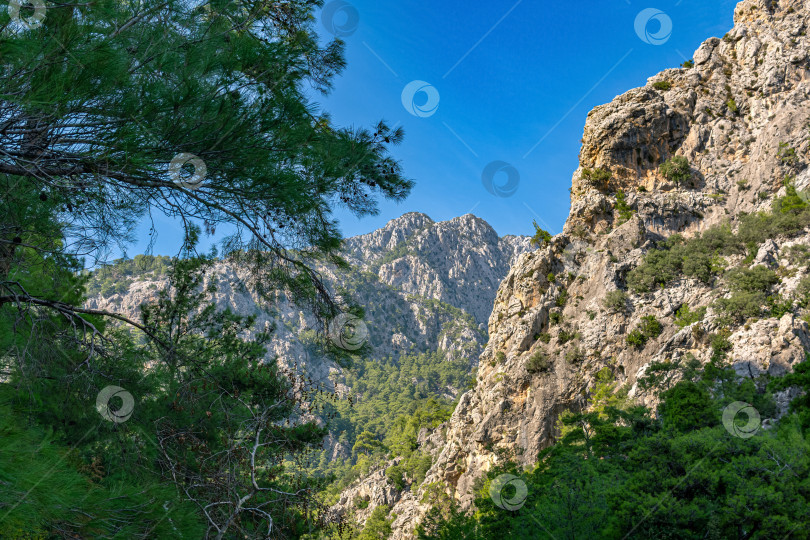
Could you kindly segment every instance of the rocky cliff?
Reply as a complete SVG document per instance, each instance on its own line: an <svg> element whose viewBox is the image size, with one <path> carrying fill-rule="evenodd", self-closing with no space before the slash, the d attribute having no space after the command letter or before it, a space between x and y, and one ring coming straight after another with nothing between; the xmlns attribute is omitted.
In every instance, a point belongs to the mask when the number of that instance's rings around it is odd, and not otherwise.
<svg viewBox="0 0 810 540"><path fill-rule="evenodd" d="M452 418L427 438L435 460L423 484L392 495L393 538L408 538L427 508L423 498L427 486L440 486L466 508L471 504L473 483L504 458L531 466L541 449L553 443L555 422L563 410L586 408L596 373L607 366L632 398L651 406L657 399L637 382L653 362L672 362L688 357L707 363L712 351L707 336L722 330L732 346L727 356L741 376L783 372L802 359L810 345L807 322L794 311L729 322L716 310L717 300L731 294L721 281L683 277L644 293L628 289L627 276L663 238L678 232L688 239L724 222L734 231L745 213L770 210L774 198L786 195L791 184L800 191L810 187L810 41L807 37L810 9L804 0L745 0L736 7L734 28L724 37L708 39L694 54L694 63L654 75L645 87L634 89L593 110L587 117L579 166L572 179L571 211L563 232L541 249L521 255L499 287L488 324L489 342L481 355L476 386L462 396ZM807 272L807 262L793 257L810 245L808 230L788 237L775 236L755 247L750 256L732 255L712 260L727 269L763 266L781 276L773 294L789 299ZM661 333L630 347L627 335L649 315L661 323ZM684 327L675 324L676 310L685 305L701 315ZM549 360L539 370L536 358Z"/></svg>
<svg viewBox="0 0 810 540"><path fill-rule="evenodd" d="M483 220L470 214L444 222L435 222L423 213L408 213L369 234L350 238L345 241L345 255L352 267L348 272L324 265L317 269L332 290L346 295L365 310L364 322L368 330L369 356L375 359L441 351L447 359L467 360L472 371L487 340L487 321L499 284L519 255L531 249L528 237L507 236L502 238ZM241 270L225 263L218 263L205 280L216 282L215 301L220 309L228 308L241 315L255 315L257 328L274 325L276 329L268 350L267 360L275 358L286 367L303 370L317 385L344 396L352 392L345 384L343 368L317 352L312 343L318 328L314 320L298 307L284 300L269 306L244 284L250 282ZM104 309L136 317L140 305L155 298L157 291L165 287L168 279L159 272L137 273L116 275L114 289L108 291L97 283L91 283L91 289L97 293L88 300L88 307ZM332 459L349 456L352 443L338 444L338 434L334 433L327 438L327 446ZM453 400L460 389L446 388L446 396Z"/></svg>

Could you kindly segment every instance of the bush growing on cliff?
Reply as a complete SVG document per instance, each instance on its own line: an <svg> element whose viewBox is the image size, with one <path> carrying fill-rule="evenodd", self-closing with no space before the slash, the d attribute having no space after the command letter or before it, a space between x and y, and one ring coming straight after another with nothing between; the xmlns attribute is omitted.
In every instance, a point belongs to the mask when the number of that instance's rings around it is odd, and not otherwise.
<svg viewBox="0 0 810 540"><path fill-rule="evenodd" d="M625 341L632 346L639 348L643 347L647 342L648 340L653 339L661 334L663 330L662 325L653 315L643 316L638 327L629 333Z"/></svg>
<svg viewBox="0 0 810 540"><path fill-rule="evenodd" d="M710 229L687 242L681 235L676 234L662 242L645 256L643 263L629 273L627 279L628 287L637 292L649 292L656 286L663 286L682 277L690 277L708 283L724 269L719 256L744 253L745 249L741 242L733 233L728 225L722 225Z"/></svg>
<svg viewBox="0 0 810 540"><path fill-rule="evenodd" d="M622 312L626 310L628 298L627 294L621 290L615 290L607 293L603 301L604 307L613 312Z"/></svg>
<svg viewBox="0 0 810 540"><path fill-rule="evenodd" d="M683 328L697 322L701 321L705 315L707 310L705 306L692 311L687 304L684 304L677 310L674 323L679 327Z"/></svg>
<svg viewBox="0 0 810 540"><path fill-rule="evenodd" d="M632 216L634 212L627 202L625 193L620 189L616 194L616 204L615 208L618 213L619 217L618 224L620 225L628 221Z"/></svg>
<svg viewBox="0 0 810 540"><path fill-rule="evenodd" d="M757 266L751 269L745 268L737 268L729 271L726 277L726 281L732 293L729 298L721 298L717 300L715 306L720 312L735 321L758 317L763 313L763 307L768 303L769 293L774 285L778 283L779 279L775 272L763 266Z"/></svg>
<svg viewBox="0 0 810 540"><path fill-rule="evenodd" d="M599 168L593 169L584 168L582 171L582 178L589 184L602 191L608 189L613 174L608 170Z"/></svg>
<svg viewBox="0 0 810 540"><path fill-rule="evenodd" d="M685 184L687 182L691 179L692 175L691 167L687 158L682 156L674 156L660 166L660 172L665 178L679 185Z"/></svg>
<svg viewBox="0 0 810 540"><path fill-rule="evenodd" d="M532 374L540 373L549 371L552 367L552 363L543 351L537 351L529 358L526 364L526 371Z"/></svg>
<svg viewBox="0 0 810 540"><path fill-rule="evenodd" d="M530 241L531 244L539 248L542 247L551 242L553 236L548 232L543 229L537 224L536 220L533 220L533 225L535 229L535 233Z"/></svg>

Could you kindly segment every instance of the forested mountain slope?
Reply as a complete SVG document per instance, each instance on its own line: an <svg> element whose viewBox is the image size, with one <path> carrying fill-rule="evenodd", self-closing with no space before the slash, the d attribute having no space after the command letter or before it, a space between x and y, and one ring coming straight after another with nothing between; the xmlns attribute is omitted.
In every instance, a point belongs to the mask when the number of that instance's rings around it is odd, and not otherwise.
<svg viewBox="0 0 810 540"><path fill-rule="evenodd" d="M324 265L317 268L332 289L363 310L362 320L369 337L362 349L345 351L345 364L324 353L316 321L281 296L272 308L248 287L251 278L237 267L218 262L205 281L217 283L215 298L217 310L229 308L237 314L256 316L255 331L274 326L266 358L303 372L327 393L313 398L327 408L321 416L334 415L321 455L313 456L307 474L336 473L339 481L357 475L369 469L374 454L355 446L362 432L381 443L398 417L411 418L423 404L426 408L424 424L445 419L458 396L471 382L479 356L487 340L486 322L499 284L516 258L530 249L529 237L501 237L484 221L470 214L439 224L423 214L409 213L388 223L382 230L345 240L346 257L352 268L344 270ZM124 313L136 318L139 306L152 300L167 284L168 257L139 257L97 270L90 281L88 307ZM341 399L329 400L328 394Z"/></svg>

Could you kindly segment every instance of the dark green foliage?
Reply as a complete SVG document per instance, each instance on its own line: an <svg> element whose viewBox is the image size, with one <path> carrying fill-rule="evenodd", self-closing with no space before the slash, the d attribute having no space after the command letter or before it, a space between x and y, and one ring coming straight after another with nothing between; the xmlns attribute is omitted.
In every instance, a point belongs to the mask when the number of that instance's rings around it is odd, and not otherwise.
<svg viewBox="0 0 810 540"><path fill-rule="evenodd" d="M415 355L403 355L396 359L390 358L380 360L359 358L344 369L347 385L363 399L358 399L353 395L350 399L336 400L328 398L314 400L331 418L329 428L347 448L356 447L350 458L331 460L326 449L315 453L304 468L308 474L332 478L334 482L327 488L327 496L334 497L353 481L394 456L403 458L391 472L394 478L422 480L430 464L430 456L419 454L416 440L421 429L435 427L450 417L455 403L446 395L451 387L460 395L474 379L475 373L467 361L449 360L442 353ZM501 363L506 362L506 355L500 350L493 361Z"/></svg>
<svg viewBox="0 0 810 540"><path fill-rule="evenodd" d="M770 290L780 280L775 272L763 266L756 266L750 269L746 268L735 268L728 272L725 280L732 293L729 298L719 298L716 303L718 310L735 320L742 320L747 318L760 316L762 312L762 306L766 304Z"/></svg>
<svg viewBox="0 0 810 540"><path fill-rule="evenodd" d="M684 304L677 310L674 323L679 327L683 328L703 319L706 313L707 309L705 306L692 311L687 304Z"/></svg>
<svg viewBox="0 0 810 540"><path fill-rule="evenodd" d="M565 327L560 329L558 336L558 344L562 345L576 338L578 333L573 329L568 327Z"/></svg>
<svg viewBox="0 0 810 540"><path fill-rule="evenodd" d="M626 340L627 344L637 348L642 348L646 344L647 340L643 335L640 330L634 329L626 335Z"/></svg>
<svg viewBox="0 0 810 540"><path fill-rule="evenodd" d="M536 220L532 222L535 229L535 233L531 239L531 244L537 247L542 247L549 243L552 239L551 234L538 226Z"/></svg>
<svg viewBox="0 0 810 540"><path fill-rule="evenodd" d="M566 352L565 356L565 360L570 364L579 364L585 360L585 353L580 349L578 345L576 345Z"/></svg>
<svg viewBox="0 0 810 540"><path fill-rule="evenodd" d="M792 148L788 143L780 142L777 154L783 164L791 166L798 164L798 157L795 148Z"/></svg>
<svg viewBox="0 0 810 540"><path fill-rule="evenodd" d="M720 362L725 360L728 352L732 350L733 346L729 339L731 332L726 328L722 328L715 334L711 334L709 337L710 345L712 349L712 360L715 362Z"/></svg>
<svg viewBox="0 0 810 540"><path fill-rule="evenodd" d="M268 333L255 329L255 319L215 310L211 289L201 286L212 261L194 252L201 233L227 232L219 251L249 272L257 292L271 303L279 292L322 319L337 309L311 263L331 262L341 267L341 236L333 211L340 206L359 216L376 213L380 199L401 200L412 186L388 151L404 134L381 123L369 129L337 127L315 104L311 90L326 92L345 64L341 40L320 44L315 25L318 2L237 1L194 4L175 2L101 2L50 6L41 27L25 31L9 30L9 13L2 12L0 103L4 121L0 182L0 381L3 442L20 451L11 462L0 456L0 537L53 538L233 538L298 537L317 528L319 506L313 495L323 484L298 466L320 448L325 429L302 420L323 409L300 410L301 401L314 391L307 382L265 360ZM123 291L136 273L166 276L172 288L141 309L141 318L120 327L121 317L83 308L86 285L104 295ZM142 218L169 216L183 231L177 258L139 258L104 267L109 249L126 248ZM94 406L100 389L119 385L133 396L134 414L120 425L104 420ZM208 169L203 181L189 185L190 162L174 176L169 164L191 153ZM43 464L52 464L53 484L43 475L40 490L23 471L39 473ZM81 275L81 255L101 268L94 278ZM23 503L11 509L6 496Z"/></svg>
<svg viewBox="0 0 810 540"><path fill-rule="evenodd" d="M801 244L797 244L789 247L787 251L788 256L788 260L791 265L802 266L806 266L810 261L810 247Z"/></svg>
<svg viewBox="0 0 810 540"><path fill-rule="evenodd" d="M663 394L657 417L647 409L620 403L597 408L596 399L587 412L563 415L561 422L562 437L554 446L542 452L534 470L524 472L508 462L492 471L477 491L475 514L463 516L450 504L439 502L422 527L421 539L482 538L534 539L545 535L551 538L691 538L807 538L806 523L810 502L807 479L810 474L810 441L802 435L799 419L810 410L810 399L796 401L795 414L782 419L774 429L757 431L751 439L734 436L720 421L724 407L737 400L752 404L764 419L775 412L773 398L750 380L739 381L730 368L711 365L705 371L683 370L684 379ZM502 473L515 474L526 485L527 497L521 508L510 512L495 505L489 493L492 480ZM809 369L801 368L799 377L784 377L777 386L798 384L810 389Z"/></svg>
<svg viewBox="0 0 810 540"><path fill-rule="evenodd" d="M763 313L763 306L766 300L765 296L761 293L747 292L737 292L732 294L729 298L721 298L716 301L715 307L726 316L730 317L732 321L738 322L750 318L759 318Z"/></svg>
<svg viewBox="0 0 810 540"><path fill-rule="evenodd" d="M729 271L726 275L725 280L731 290L735 292L755 292L768 293L775 284L779 283L779 278L774 271L762 265L759 265L752 268L736 268Z"/></svg>
<svg viewBox="0 0 810 540"><path fill-rule="evenodd" d="M387 479L399 490L403 490L405 487L405 480L403 476L404 471L401 466L397 465L393 465L385 470L385 474Z"/></svg>
<svg viewBox="0 0 810 540"><path fill-rule="evenodd" d="M39 29L5 32L0 40L2 101L5 129L0 135L0 146L4 149L3 174L57 202L70 250L102 260L108 250L133 241L137 223L147 216L171 216L188 237L194 227L227 232L221 253L236 256L254 272L267 293L283 286L295 291L293 298L327 316L333 308L317 274L310 270L315 259L340 263L341 234L332 210L340 206L359 216L377 213L379 199L403 200L413 187L388 149L402 141L404 132L381 123L369 128L339 127L316 104L317 93L326 94L346 64L342 40L318 42L316 3L294 0L281 9L267 0L241 0L190 5L186 2L145 0L137 3L106 1L50 7ZM206 170L204 179L190 177L194 165L181 155L197 157ZM10 24L8 14L3 12L3 26ZM288 251L308 246L291 257ZM37 160L36 169L22 165Z"/></svg>
<svg viewBox="0 0 810 540"><path fill-rule="evenodd" d="M662 242L645 256L644 262L628 274L627 283L635 292L647 292L658 286L663 286L682 277L692 277L708 283L724 271L724 266L719 258L723 256L748 253L748 257L742 264L750 264L762 242L779 237L793 237L810 226L810 207L797 193L792 181L786 181L787 196L775 200L770 213L760 213L741 216L738 230L735 235L728 225L715 226L687 242L679 235L674 235ZM749 293L735 301L734 311L751 311L744 307L752 303ZM750 289L740 289L739 292L756 293Z"/></svg>
<svg viewBox="0 0 810 540"><path fill-rule="evenodd" d="M674 156L661 165L660 170L661 174L668 180L673 182L679 185L687 183L691 179L692 175L691 167L688 161L688 159L682 156Z"/></svg>
<svg viewBox="0 0 810 540"><path fill-rule="evenodd" d="M561 323L563 318L561 312L556 311L549 314L549 324L552 325L560 324Z"/></svg>
<svg viewBox="0 0 810 540"><path fill-rule="evenodd" d="M661 394L662 402L659 411L664 428L682 432L697 428L713 426L719 424L719 416L709 392L704 386L690 381L683 381Z"/></svg>
<svg viewBox="0 0 810 540"><path fill-rule="evenodd" d="M641 317L641 321L639 328L643 335L649 339L652 339L658 336L662 333L663 328L660 322L652 315Z"/></svg>
<svg viewBox="0 0 810 540"><path fill-rule="evenodd" d="M648 340L653 339L661 334L663 330L661 323L652 315L643 316L638 327L629 333L625 341L630 345L639 348L643 347L647 342Z"/></svg>
<svg viewBox="0 0 810 540"><path fill-rule="evenodd" d="M612 180L612 173L608 170L599 168L593 169L584 168L582 171L582 178L588 183L597 189L603 191L609 189L611 178Z"/></svg>
<svg viewBox="0 0 810 540"><path fill-rule="evenodd" d="M169 256L136 255L133 259L120 259L94 270L87 282L86 289L88 297L98 295L105 297L115 293L125 293L132 281L158 278L166 275L170 268L172 260Z"/></svg>
<svg viewBox="0 0 810 540"><path fill-rule="evenodd" d="M537 351L531 355L526 363L526 371L532 374L540 373L550 371L553 365L547 356L543 351Z"/></svg>
<svg viewBox="0 0 810 540"><path fill-rule="evenodd" d="M631 207L627 204L626 199L625 193L620 189L616 194L616 204L615 208L618 213L619 217L618 221L619 225L623 224L631 218L634 212Z"/></svg>
<svg viewBox="0 0 810 540"><path fill-rule="evenodd" d="M665 91L669 90L673 87L672 86L671 82L667 81L658 81L652 85L654 89Z"/></svg>
<svg viewBox="0 0 810 540"><path fill-rule="evenodd" d="M647 292L656 286L662 286L683 276L698 279L706 283L710 282L723 269L716 257L744 252L744 248L728 226L719 226L708 230L687 242L679 235L674 235L662 242L645 256L644 262L628 274L627 283L635 292Z"/></svg>
<svg viewBox="0 0 810 540"><path fill-rule="evenodd" d="M810 307L810 276L804 276L800 281L797 287L796 293L800 304L804 307Z"/></svg>
<svg viewBox="0 0 810 540"><path fill-rule="evenodd" d="M373 510L365 525L364 529L357 538L360 540L385 540L392 534L391 524L394 520L388 517L389 507L385 505L380 505Z"/></svg>
<svg viewBox="0 0 810 540"><path fill-rule="evenodd" d="M799 421L806 435L810 434L810 352L805 352L805 361L795 366L792 373L790 373L781 378L773 380L769 385L769 390L774 392L796 387L801 390L802 394L792 400L790 404L790 411L798 416Z"/></svg>
<svg viewBox="0 0 810 540"><path fill-rule="evenodd" d="M568 298L568 291L565 289L563 289L558 296L555 301L555 305L558 307L563 307L566 305Z"/></svg>
<svg viewBox="0 0 810 540"><path fill-rule="evenodd" d="M603 305L608 309L615 312L623 312L626 310L628 297L625 291L617 290L607 293L603 303Z"/></svg>
<svg viewBox="0 0 810 540"><path fill-rule="evenodd" d="M694 67L694 61L692 60L685 60L681 65L682 68L684 68L688 69Z"/></svg>

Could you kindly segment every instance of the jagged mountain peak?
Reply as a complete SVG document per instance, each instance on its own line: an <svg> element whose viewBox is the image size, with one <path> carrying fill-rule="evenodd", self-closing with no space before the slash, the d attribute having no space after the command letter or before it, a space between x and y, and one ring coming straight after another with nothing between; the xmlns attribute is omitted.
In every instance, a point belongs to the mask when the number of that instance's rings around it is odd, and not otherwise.
<svg viewBox="0 0 810 540"><path fill-rule="evenodd" d="M478 324L485 328L499 283L517 256L531 249L529 238L522 236L500 237L485 220L470 214L437 223L422 213L409 213L389 222L385 227L371 233L347 239L345 243L348 260L358 267L378 275L381 282L408 293L439 300L463 309L472 315Z"/></svg>

